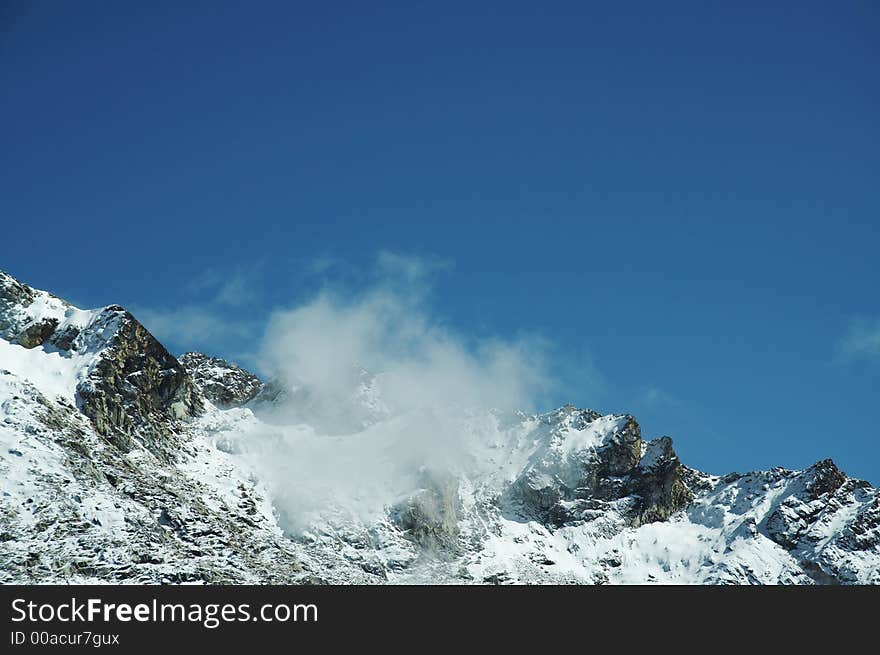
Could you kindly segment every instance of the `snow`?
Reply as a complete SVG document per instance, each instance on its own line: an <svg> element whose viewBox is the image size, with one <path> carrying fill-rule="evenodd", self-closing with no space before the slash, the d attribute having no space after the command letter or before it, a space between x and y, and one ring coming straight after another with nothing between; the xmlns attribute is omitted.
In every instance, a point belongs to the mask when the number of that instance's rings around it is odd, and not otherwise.
<svg viewBox="0 0 880 655"><path fill-rule="evenodd" d="M8 370L29 381L50 398L61 397L70 402L75 402L77 384L87 376L94 361L108 340L114 336L118 325L116 312L108 313L103 310L81 310L45 292L36 292L34 301L25 308L18 308L20 313L30 321L38 322L47 319L58 320L57 333L69 327L75 327L85 335L74 340L76 347L66 352L48 344L29 349L0 338L0 369Z"/></svg>
<svg viewBox="0 0 880 655"><path fill-rule="evenodd" d="M664 452L662 446L657 440L653 442L643 443L642 454L639 464L642 468L647 470L654 469L661 460Z"/></svg>
<svg viewBox="0 0 880 655"><path fill-rule="evenodd" d="M49 397L60 396L72 402L74 401L76 385L83 370L83 357L73 356L58 350L50 351L40 347L31 349L0 339L0 369L5 369L32 383Z"/></svg>
<svg viewBox="0 0 880 655"><path fill-rule="evenodd" d="M453 562L423 561L408 540L378 513L358 512L334 502L310 506L295 531L286 533L308 551L314 566L323 566L327 550L334 550L347 562L361 566L377 562L386 567L384 582L405 584L416 583L472 582L613 584L810 583L795 555L770 538L764 525L783 500L803 492L803 484L796 471L757 472L726 483L717 477L705 476L709 489L698 494L692 506L668 520L629 528L623 519L624 501L616 501L600 519L552 529L539 523L506 515L495 501L499 492L533 462L576 456L601 448L625 427L630 418L624 415L602 416L584 424L574 414L511 415L491 411L469 415L457 425L472 450L459 472L460 530L462 542L473 544ZM265 425L251 409L211 411L199 421L210 442L228 451L230 465L244 466L254 475L267 475L267 468L254 458L255 453L268 451L278 467L298 483L286 486L268 485L275 512L290 527L291 501L302 502L304 467L338 465L335 475L346 476L354 465L370 469L369 454L400 447L399 435L411 435L418 425L413 416L385 419L355 434L326 438L303 426ZM834 515L824 527L830 539L851 522L860 506L852 506ZM661 443L653 442L644 447L642 468L655 467L664 452ZM867 564L857 558L848 565L858 579L871 579ZM354 474L352 481L364 501L370 500L369 480ZM344 496L352 490L332 474L328 488ZM290 467L288 457L300 460Z"/></svg>
<svg viewBox="0 0 880 655"><path fill-rule="evenodd" d="M610 415L600 417L581 429L577 429L573 427L567 427L560 432L560 440L558 448L566 454L571 454L598 448L604 444L609 438L624 427L629 417L625 416Z"/></svg>
<svg viewBox="0 0 880 655"><path fill-rule="evenodd" d="M23 322L52 318L81 330L74 349L62 352L49 344L28 349L0 338L0 528L16 537L0 543L0 582L13 579L4 571L38 551L52 567L83 560L86 571L111 569L126 580L130 569L146 581L168 580L179 571L225 571L239 580L261 582L255 563L269 568L293 554L312 574L333 583L558 583L601 584L814 583L808 569L848 582L880 583L880 551L873 545L859 549L849 544L855 522L878 507L878 490L853 484L833 496L813 497L808 473L778 469L722 478L702 474L691 505L667 520L633 527L626 520L631 497L606 502L588 518L555 526L517 515L500 500L513 482L529 472L529 483L549 486L601 452L633 419L625 414L600 415L568 406L545 414L431 408L394 415L382 401L381 379L359 369L353 396L342 404L350 416L344 435L307 423L308 413L287 414L266 403L222 410L207 402L205 414L180 426L180 454L177 462L159 462L147 449L117 453L75 409L77 385L85 381L118 327L119 309L82 311L44 292L35 292L33 303L19 310ZM438 556L424 550L392 520L394 507L426 488L426 478L435 473L450 474L457 482L458 550ZM664 441L642 442L641 470L657 467L664 455ZM95 573L73 574L54 570L59 580L100 581ZM178 523L201 537L199 542L175 542ZM43 415L50 410L66 418L63 429L46 425ZM223 380L224 370L211 368L209 377ZM112 465L114 482L101 472ZM875 525L871 514L862 526Z"/></svg>

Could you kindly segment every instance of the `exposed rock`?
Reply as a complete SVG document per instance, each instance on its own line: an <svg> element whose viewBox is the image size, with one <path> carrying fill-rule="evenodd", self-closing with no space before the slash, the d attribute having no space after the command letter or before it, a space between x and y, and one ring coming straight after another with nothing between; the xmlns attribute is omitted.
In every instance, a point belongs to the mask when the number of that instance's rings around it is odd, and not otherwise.
<svg viewBox="0 0 880 655"><path fill-rule="evenodd" d="M95 329L107 329L113 333L86 380L76 386L82 412L92 420L98 433L113 438L118 446L124 449L130 448L132 438L140 440L154 454L164 460L174 460L177 443L172 437L178 430L178 421L200 414L203 408L202 402L186 370L130 313L118 306L106 307L96 322Z"/></svg>
<svg viewBox="0 0 880 655"><path fill-rule="evenodd" d="M81 328L75 325L67 325L59 329L55 330L51 336L51 343L61 350L66 351L71 350L74 346L76 339L81 333Z"/></svg>
<svg viewBox="0 0 880 655"><path fill-rule="evenodd" d="M68 321L69 316L77 313L78 309L66 301L47 292L34 289L20 282L5 272L0 271L0 337L30 349L47 343L63 351L71 350L82 327Z"/></svg>
<svg viewBox="0 0 880 655"><path fill-rule="evenodd" d="M12 341L24 327L22 324L21 309L29 306L34 300L36 293L32 288L21 283L4 271L0 271L0 337Z"/></svg>
<svg viewBox="0 0 880 655"><path fill-rule="evenodd" d="M186 369L195 384L206 398L218 407L224 409L243 405L253 399L261 392L263 385L257 376L233 363L197 352L189 352L179 357L179 361Z"/></svg>
<svg viewBox="0 0 880 655"><path fill-rule="evenodd" d="M594 429L592 424L608 420L591 411L577 413L565 408L567 414L561 415L557 434L551 437L550 447L539 456L510 487L506 497L508 503L529 515L557 526L574 521L590 520L604 514L610 503L616 503L632 527L650 522L663 520L687 506L693 496L683 479L683 469L672 447L672 439L665 437L650 442L643 448L639 425L632 416L611 417L616 421L600 428L611 430L603 441L590 448L574 450L567 444L572 435Z"/></svg>
<svg viewBox="0 0 880 655"><path fill-rule="evenodd" d="M684 465L681 465L681 478L686 487L694 494L710 490L713 486L713 480L712 476Z"/></svg>
<svg viewBox="0 0 880 655"><path fill-rule="evenodd" d="M37 322L32 323L19 333L16 340L16 342L26 348L33 348L43 344L55 331L59 322L57 318L48 318Z"/></svg>
<svg viewBox="0 0 880 655"><path fill-rule="evenodd" d="M451 475L426 473L422 476L425 487L392 510L392 520L413 540L423 548L436 554L456 551L458 547L459 529L459 513L460 505L458 480Z"/></svg>
<svg viewBox="0 0 880 655"><path fill-rule="evenodd" d="M648 443L645 453L637 467L629 473L625 489L628 494L634 495L638 498L630 517L632 526L665 520L688 505L693 498L693 494L685 483L683 468L672 446L672 438L662 437Z"/></svg>
<svg viewBox="0 0 880 655"><path fill-rule="evenodd" d="M631 472L635 466L639 463L641 456L642 443L640 427L633 416L627 416L624 424L599 451L599 464L597 468L597 473L600 478L605 478L625 475Z"/></svg>
<svg viewBox="0 0 880 655"><path fill-rule="evenodd" d="M261 389L255 397L256 401L270 404L283 402L289 395L289 391L286 384L279 380L275 379L270 379L263 384Z"/></svg>
<svg viewBox="0 0 880 655"><path fill-rule="evenodd" d="M817 499L826 494L833 493L843 485L846 480L846 476L834 463L831 459L825 459L813 465L807 472L812 478L807 484L807 488L813 499Z"/></svg>
<svg viewBox="0 0 880 655"><path fill-rule="evenodd" d="M865 504L857 513L853 521L842 530L840 541L845 547L853 551L858 551L880 553L880 493L869 502ZM847 481L853 484L853 495L868 497L872 490L868 484L861 481Z"/></svg>
<svg viewBox="0 0 880 655"><path fill-rule="evenodd" d="M604 415L569 405L545 414L482 412L444 416L443 431L422 423L433 418L390 415L381 398L381 380L353 366L350 393L327 400L316 390L285 384L266 384L234 364L193 352L177 360L130 314L118 306L85 311L0 273L0 348L11 355L0 378L0 582L328 583L367 584L390 582L579 583L880 584L880 492L866 482L849 478L828 459L799 472L781 468L719 477L682 466L668 436L644 442L638 422L630 415ZM359 454L328 476L327 500L299 497L312 491L281 458L271 487L257 479L247 457L290 447L287 456L306 452L316 441ZM412 486L412 469L395 454L409 449L411 432L442 436L448 425L469 437L452 473L431 460ZM378 452L406 482L404 488L355 484L337 496L338 476L356 476L364 452ZM345 414L344 430L321 431L306 419L325 417L326 411ZM283 413L298 402L292 417Z"/></svg>
<svg viewBox="0 0 880 655"><path fill-rule="evenodd" d="M189 583L225 584L294 582L304 572L290 542L280 537L264 511L256 514L229 501L241 496L263 503L260 490L246 480L226 498L213 487L171 466L165 468L143 450L134 458L108 445L76 409L45 397L37 389L7 373L0 373L0 388L16 390L13 396L0 397L7 429L27 433L26 455L14 464L20 472L31 462L27 488L9 479L0 498L0 583L18 582ZM0 457L0 468L8 475L9 468Z"/></svg>

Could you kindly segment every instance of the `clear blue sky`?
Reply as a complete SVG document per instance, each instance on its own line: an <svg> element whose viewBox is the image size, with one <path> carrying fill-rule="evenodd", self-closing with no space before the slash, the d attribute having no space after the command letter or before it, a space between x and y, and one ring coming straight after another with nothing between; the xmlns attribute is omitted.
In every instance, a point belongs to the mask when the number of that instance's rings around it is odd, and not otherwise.
<svg viewBox="0 0 880 655"><path fill-rule="evenodd" d="M849 473L880 483L878 408L880 380L880 215L879 9L876 2L624 3L30 2L7 0L0 7L0 117L2 121L0 266L28 282L91 306L118 302L137 308L197 307L217 295L227 274L248 280L249 298L220 305L255 318L310 291L319 259L359 271L382 250L445 258L455 266L439 277L433 298L436 313L467 335L539 333L552 341L570 385L557 401L637 414L648 434L671 433L685 462L716 472L783 465L799 468L830 455ZM247 333L212 336L219 354L242 352ZM171 335L172 348L195 346Z"/></svg>

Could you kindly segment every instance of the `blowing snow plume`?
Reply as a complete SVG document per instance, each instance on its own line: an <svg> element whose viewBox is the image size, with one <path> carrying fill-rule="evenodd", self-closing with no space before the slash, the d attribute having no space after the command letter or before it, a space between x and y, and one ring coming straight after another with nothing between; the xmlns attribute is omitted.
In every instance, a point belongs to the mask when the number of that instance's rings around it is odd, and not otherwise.
<svg viewBox="0 0 880 655"><path fill-rule="evenodd" d="M455 332L430 313L427 301L427 263L387 254L380 257L379 275L371 287L353 295L329 289L302 305L275 313L269 322L261 353L261 365L273 380L275 400L256 409L268 428L248 437L242 447L272 491L287 528L295 531L308 513L324 509L327 504L372 515L412 491L426 471L446 471L476 465L479 436L473 419L489 410L530 409L550 387L543 342L536 338L473 340Z"/></svg>

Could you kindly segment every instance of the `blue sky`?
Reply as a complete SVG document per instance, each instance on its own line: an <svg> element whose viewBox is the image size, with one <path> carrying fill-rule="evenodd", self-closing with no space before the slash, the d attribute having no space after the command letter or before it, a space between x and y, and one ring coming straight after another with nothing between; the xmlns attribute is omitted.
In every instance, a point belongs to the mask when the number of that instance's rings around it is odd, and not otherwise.
<svg viewBox="0 0 880 655"><path fill-rule="evenodd" d="M134 308L175 350L200 347L246 361L273 307L294 306L327 286L354 295L375 282L377 256L392 252L432 266L428 316L467 339L536 335L546 340L561 385L549 400L637 414L647 435L671 434L687 464L718 472L784 465L799 468L830 455L850 474L880 482L877 417L880 341L877 250L880 244L879 9L871 2L723 3L90 3L12 1L0 8L2 269L89 307L118 302Z"/></svg>

